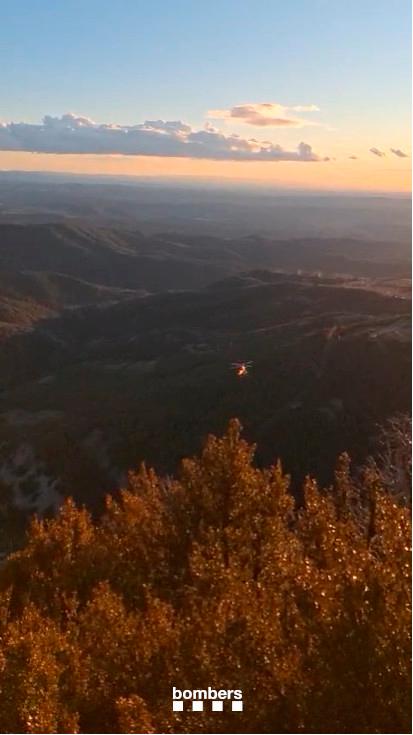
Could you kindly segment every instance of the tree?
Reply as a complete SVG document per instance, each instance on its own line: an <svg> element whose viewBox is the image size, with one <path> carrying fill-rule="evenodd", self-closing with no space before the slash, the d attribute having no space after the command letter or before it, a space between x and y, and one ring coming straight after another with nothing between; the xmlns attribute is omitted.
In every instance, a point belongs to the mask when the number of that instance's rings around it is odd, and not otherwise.
<svg viewBox="0 0 413 735"><path fill-rule="evenodd" d="M209 437L200 457L184 461L178 479L162 478L144 466L130 474L127 487L116 497L108 497L104 514L96 520L68 499L55 519L33 522L24 549L11 555L1 571L0 725L4 731L37 732L364 732L409 732L410 543L411 511L392 496L374 465L355 480L346 454L339 458L334 486L323 490L309 477L304 485L302 505L296 506L280 464L266 470L254 467L254 449L242 439L240 423L233 420L223 438ZM172 713L171 686L191 689L212 686L243 690L244 713Z"/></svg>

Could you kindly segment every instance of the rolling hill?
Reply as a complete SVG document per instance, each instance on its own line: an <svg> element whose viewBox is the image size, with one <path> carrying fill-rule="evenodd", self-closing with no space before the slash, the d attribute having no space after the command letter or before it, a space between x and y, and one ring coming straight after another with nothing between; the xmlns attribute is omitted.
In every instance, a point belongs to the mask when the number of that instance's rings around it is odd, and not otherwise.
<svg viewBox="0 0 413 735"><path fill-rule="evenodd" d="M348 449L359 463L372 448L377 428L389 416L408 410L410 398L410 302L404 297L382 294L361 280L302 275L290 275L261 270L230 277L198 290L162 293L67 310L57 316L39 321L31 331L23 330L4 341L0 357L0 438L2 462L0 480L8 486L18 507L42 511L59 503L62 496L69 493L91 507L100 507L103 492L121 484L127 469L145 459L166 473L174 470L181 457L198 450L203 437L210 431L221 431L233 415L241 418L248 438L259 443L258 461L265 463L280 455L296 486L308 470L329 481L337 453ZM253 360L253 368L246 380L238 380L229 365L235 360Z"/></svg>

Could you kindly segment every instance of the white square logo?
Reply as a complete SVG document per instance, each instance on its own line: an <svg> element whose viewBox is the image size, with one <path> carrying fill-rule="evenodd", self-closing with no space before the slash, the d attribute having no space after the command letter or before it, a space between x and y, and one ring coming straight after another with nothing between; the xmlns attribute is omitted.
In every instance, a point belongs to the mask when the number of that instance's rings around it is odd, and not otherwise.
<svg viewBox="0 0 413 735"><path fill-rule="evenodd" d="M243 704L242 700L236 700L232 701L232 711L234 712L238 712L243 711Z"/></svg>
<svg viewBox="0 0 413 735"><path fill-rule="evenodd" d="M221 701L212 701L212 711L217 712L222 712L223 710L223 702Z"/></svg>
<svg viewBox="0 0 413 735"><path fill-rule="evenodd" d="M176 712L182 712L183 710L183 701L179 701L175 700L173 702L173 711Z"/></svg>
<svg viewBox="0 0 413 735"><path fill-rule="evenodd" d="M203 702L194 700L193 702L192 700L192 711L195 712L199 712L203 711Z"/></svg>

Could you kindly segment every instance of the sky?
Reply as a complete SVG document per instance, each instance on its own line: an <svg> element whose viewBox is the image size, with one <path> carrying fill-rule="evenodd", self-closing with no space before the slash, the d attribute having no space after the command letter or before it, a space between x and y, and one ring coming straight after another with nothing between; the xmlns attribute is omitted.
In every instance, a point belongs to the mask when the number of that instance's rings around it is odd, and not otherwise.
<svg viewBox="0 0 413 735"><path fill-rule="evenodd" d="M264 182L289 188L406 191L410 190L411 26L409 0L226 0L118 0L64 0L2 0L0 7L0 169L13 169L152 176L179 176Z"/></svg>

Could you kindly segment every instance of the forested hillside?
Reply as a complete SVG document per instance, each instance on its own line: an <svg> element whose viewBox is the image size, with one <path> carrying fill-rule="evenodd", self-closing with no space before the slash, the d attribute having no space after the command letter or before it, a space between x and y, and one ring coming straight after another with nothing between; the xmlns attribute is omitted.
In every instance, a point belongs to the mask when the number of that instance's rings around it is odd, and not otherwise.
<svg viewBox="0 0 413 735"><path fill-rule="evenodd" d="M410 411L411 301L400 294L396 297L355 280L255 271L222 280L204 289L122 299L114 303L66 309L57 316L39 320L32 330L22 330L0 344L0 482L6 486L11 505L29 513L56 508L69 493L89 508L101 507L103 495L121 483L128 469L146 459L162 473L174 473L181 458L199 451L203 436L223 432L231 416L239 416L249 439L258 443L258 460L263 467L280 455L297 488L308 471L329 483L337 456L347 450L357 465L368 455L375 452L376 434L389 417ZM230 366L241 359L254 363L245 380L239 380Z"/></svg>

